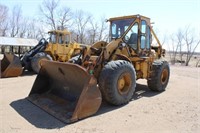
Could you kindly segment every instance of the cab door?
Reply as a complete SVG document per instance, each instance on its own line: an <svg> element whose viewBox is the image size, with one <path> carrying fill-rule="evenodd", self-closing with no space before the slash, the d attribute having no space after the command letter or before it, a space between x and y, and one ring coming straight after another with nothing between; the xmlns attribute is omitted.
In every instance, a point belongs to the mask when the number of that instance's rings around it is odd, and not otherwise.
<svg viewBox="0 0 200 133"><path fill-rule="evenodd" d="M64 54L64 50L66 46L66 44L64 42L63 35L62 34L58 34L58 42L57 46L58 50L57 48L58 52L56 52L60 55Z"/></svg>
<svg viewBox="0 0 200 133"><path fill-rule="evenodd" d="M142 78L147 78L149 73L148 74L150 67L149 63L150 61L150 49L151 51L150 46L150 41L151 37L150 28L147 24L148 23L144 20L141 20L140 26L140 30L139 43L140 41L139 50L139 58L142 59L140 63L140 69L142 73Z"/></svg>
<svg viewBox="0 0 200 133"><path fill-rule="evenodd" d="M139 40L140 38L140 42L139 55L142 57L148 57L150 53L150 37L151 39L150 31L150 27L148 26L146 21L145 20L141 20L140 27L140 36Z"/></svg>

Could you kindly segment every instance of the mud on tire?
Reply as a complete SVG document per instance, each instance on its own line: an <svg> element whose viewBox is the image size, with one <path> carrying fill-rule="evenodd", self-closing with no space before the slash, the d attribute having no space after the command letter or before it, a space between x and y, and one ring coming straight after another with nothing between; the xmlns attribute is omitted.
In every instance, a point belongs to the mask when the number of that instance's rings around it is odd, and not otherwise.
<svg viewBox="0 0 200 133"><path fill-rule="evenodd" d="M128 103L132 98L132 96L135 90L136 84L136 77L135 70L133 66L130 62L122 60L118 60L116 61L112 61L107 63L104 67L100 75L99 80L99 87L102 93L104 99L109 103L115 105L122 105Z"/></svg>

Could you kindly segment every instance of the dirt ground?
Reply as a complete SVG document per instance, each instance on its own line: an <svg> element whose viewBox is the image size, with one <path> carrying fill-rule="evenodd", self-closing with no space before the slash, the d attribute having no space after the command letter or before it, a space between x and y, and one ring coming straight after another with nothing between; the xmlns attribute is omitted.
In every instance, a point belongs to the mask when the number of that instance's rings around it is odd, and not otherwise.
<svg viewBox="0 0 200 133"><path fill-rule="evenodd" d="M29 132L38 133L58 133L56 132L63 133L139 133L147 132L154 133L182 133L186 132L199 133L200 131L200 68L179 66L171 66L171 75L169 83L165 92L160 93L149 91L146 85L146 80L138 80L136 91L131 102L125 106L115 107L105 104L103 104L97 114L88 118L84 119L72 124L65 124L61 122L37 107L25 99L29 93L35 79L36 75L28 74L24 74L24 76L14 78L0 79L0 133L25 133Z"/></svg>

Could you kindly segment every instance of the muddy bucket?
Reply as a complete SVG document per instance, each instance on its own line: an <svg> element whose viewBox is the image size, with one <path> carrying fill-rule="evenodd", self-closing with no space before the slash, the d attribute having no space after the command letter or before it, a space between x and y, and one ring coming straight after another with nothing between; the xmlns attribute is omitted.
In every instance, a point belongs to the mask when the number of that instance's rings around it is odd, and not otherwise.
<svg viewBox="0 0 200 133"><path fill-rule="evenodd" d="M11 77L16 77L21 75L23 71L23 70L20 59L15 55L13 54L4 54L4 58L1 61L0 68L1 66L1 73L0 77L2 78Z"/></svg>
<svg viewBox="0 0 200 133"><path fill-rule="evenodd" d="M69 123L74 122L78 120L92 115L96 113L100 106L102 100L100 91L97 86L96 80L93 76L89 75L85 69L75 64L57 62L53 61L43 60L41 62L41 68L39 73L36 78L31 91L27 99L47 112L65 123Z"/></svg>

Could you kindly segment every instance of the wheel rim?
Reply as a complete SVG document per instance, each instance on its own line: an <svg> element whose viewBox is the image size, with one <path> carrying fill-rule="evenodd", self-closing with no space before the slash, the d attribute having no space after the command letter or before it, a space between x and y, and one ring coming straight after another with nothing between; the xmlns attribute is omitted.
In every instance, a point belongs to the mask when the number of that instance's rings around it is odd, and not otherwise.
<svg viewBox="0 0 200 133"><path fill-rule="evenodd" d="M125 73L121 75L118 80L118 90L120 94L124 94L128 93L129 89L130 91L131 81L131 75L129 73Z"/></svg>
<svg viewBox="0 0 200 133"><path fill-rule="evenodd" d="M161 76L161 83L164 84L167 82L168 76L168 70L166 69L164 69Z"/></svg>

